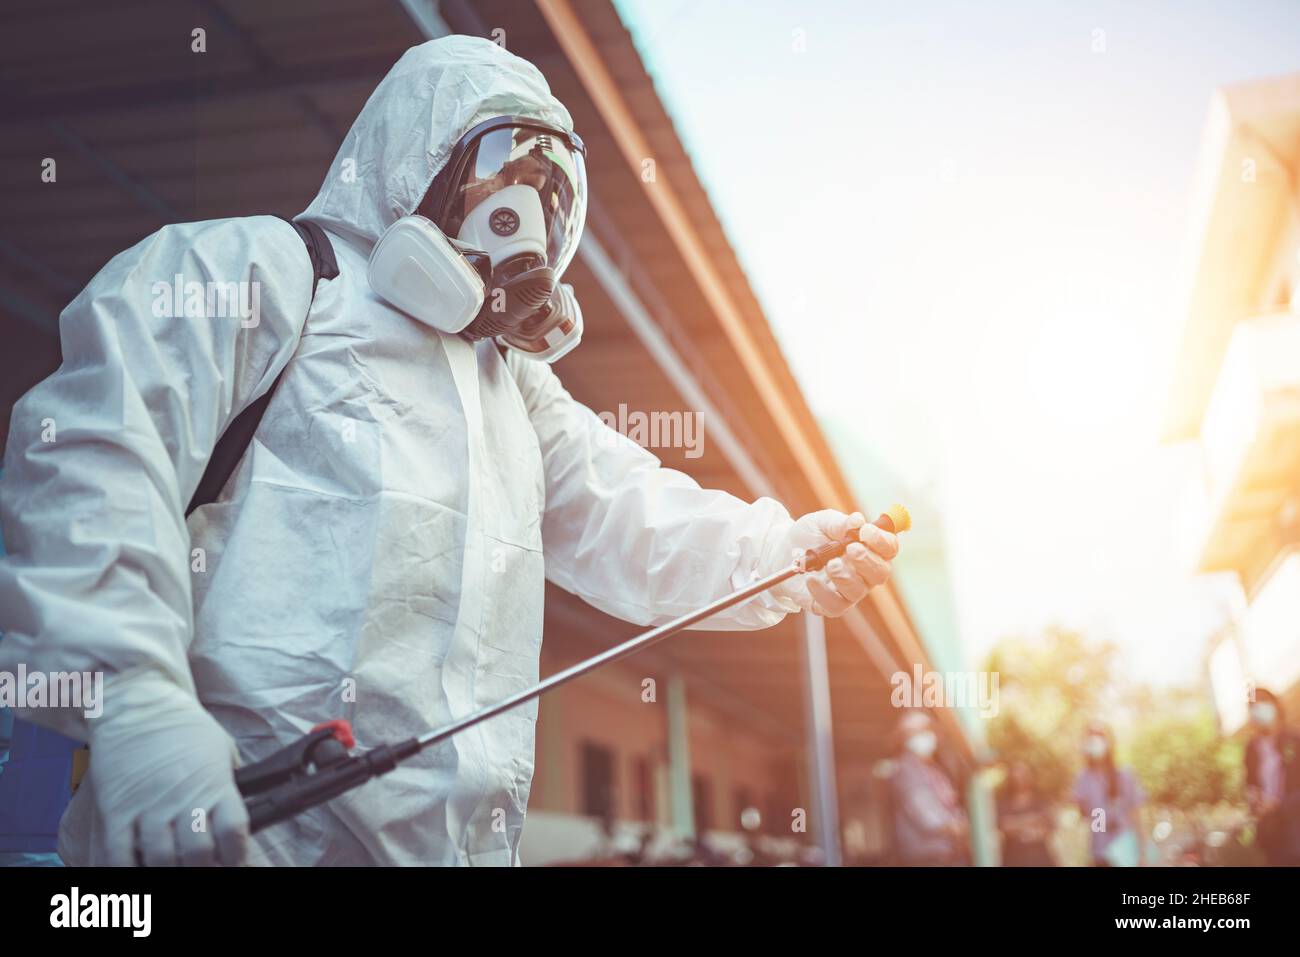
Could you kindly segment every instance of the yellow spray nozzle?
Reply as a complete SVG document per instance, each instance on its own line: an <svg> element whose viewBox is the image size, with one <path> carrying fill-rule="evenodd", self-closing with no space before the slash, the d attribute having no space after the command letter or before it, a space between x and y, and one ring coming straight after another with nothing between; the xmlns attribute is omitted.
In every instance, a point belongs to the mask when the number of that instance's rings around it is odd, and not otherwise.
<svg viewBox="0 0 1300 957"><path fill-rule="evenodd" d="M911 521L910 514L906 507L898 503L894 503L885 511L884 515L889 517L894 527L896 533L907 531L911 528Z"/></svg>

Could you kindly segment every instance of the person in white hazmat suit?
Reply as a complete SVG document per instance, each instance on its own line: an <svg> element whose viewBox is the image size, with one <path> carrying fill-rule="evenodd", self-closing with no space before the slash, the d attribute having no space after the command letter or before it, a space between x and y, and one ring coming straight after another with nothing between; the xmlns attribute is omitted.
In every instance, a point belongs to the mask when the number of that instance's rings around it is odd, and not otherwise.
<svg viewBox="0 0 1300 957"><path fill-rule="evenodd" d="M612 430L569 396L547 362L559 340L504 335L500 313L478 310L491 335L448 332L474 312L434 287L430 300L461 318L393 304L429 277L460 292L473 241L545 229L545 264L535 248L520 286L499 255L476 266L511 289L505 312L553 286L580 233L586 185L570 117L534 66L484 40L452 36L409 49L376 88L345 139L316 198L299 218L327 231L340 274L313 289L307 250L289 223L267 215L166 226L110 261L60 316L64 364L15 406L0 499L7 554L0 564L0 670L104 672L103 714L89 719L76 709L30 709L22 715L88 741L91 766L62 823L59 852L68 863L516 864L533 768L535 702L476 726L347 795L251 837L232 768L264 757L326 720L349 719L361 748L407 738L507 696L538 680L545 578L623 620L650 626L697 608L789 562L793 551L862 530L846 558L710 620L708 629L761 629L800 609L836 616L887 579L897 540L855 515L823 510L794 521L779 503L706 490ZM157 282L256 282L261 293L258 322L170 316L157 306ZM184 514L222 430L278 382L248 450L214 502ZM423 244L447 244L466 255L402 276ZM511 214L474 217L478 203L509 187L520 201ZM464 137L485 126L506 139L496 161ZM386 272L376 245L391 229L407 254ZM413 216L418 208L440 216L451 206L460 225L453 235ZM455 184L435 179L457 155L471 171Z"/></svg>

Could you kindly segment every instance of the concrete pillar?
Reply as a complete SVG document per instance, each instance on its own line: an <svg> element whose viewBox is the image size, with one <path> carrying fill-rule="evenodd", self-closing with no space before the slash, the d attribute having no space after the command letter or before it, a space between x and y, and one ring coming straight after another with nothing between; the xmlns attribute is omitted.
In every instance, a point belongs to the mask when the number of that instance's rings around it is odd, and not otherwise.
<svg viewBox="0 0 1300 957"><path fill-rule="evenodd" d="M685 679L678 672L669 676L667 684L667 735L668 739L670 818L673 833L684 839L690 839L695 834L691 780L691 763L689 747L689 729Z"/></svg>
<svg viewBox="0 0 1300 957"><path fill-rule="evenodd" d="M984 776L977 771L971 775L967 789L966 804L971 831L971 841L972 863L976 866L998 866L1000 862L1000 846L996 836L996 811L993 796Z"/></svg>
<svg viewBox="0 0 1300 957"><path fill-rule="evenodd" d="M811 811L813 832L824 853L826 866L841 866L842 860L832 726L830 688L823 618L804 611L801 616L805 705L809 783L808 792L814 797Z"/></svg>

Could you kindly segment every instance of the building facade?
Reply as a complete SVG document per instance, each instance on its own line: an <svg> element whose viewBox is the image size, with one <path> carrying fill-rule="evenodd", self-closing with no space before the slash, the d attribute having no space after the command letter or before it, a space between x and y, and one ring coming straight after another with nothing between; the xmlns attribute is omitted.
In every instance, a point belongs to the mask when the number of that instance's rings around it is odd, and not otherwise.
<svg viewBox="0 0 1300 957"><path fill-rule="evenodd" d="M1199 473L1188 544L1188 558L1225 598L1226 623L1207 648L1207 669L1222 730L1231 734L1243 726L1253 688L1266 687L1283 698L1291 715L1300 714L1300 444L1300 152L1300 78L1299 74L1222 89L1213 99L1203 141L1195 198L1195 254L1183 345L1178 358L1165 439L1192 444Z"/></svg>

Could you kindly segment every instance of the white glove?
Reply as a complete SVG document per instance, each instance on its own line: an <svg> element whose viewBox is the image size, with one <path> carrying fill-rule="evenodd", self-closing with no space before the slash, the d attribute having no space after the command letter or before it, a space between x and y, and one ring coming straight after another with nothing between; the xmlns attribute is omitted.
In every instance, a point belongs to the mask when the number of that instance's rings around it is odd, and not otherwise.
<svg viewBox="0 0 1300 957"><path fill-rule="evenodd" d="M232 775L239 756L232 739L190 693L156 672L135 672L105 681L103 715L89 722L92 772L99 825L94 831L91 861L120 867L140 863L153 866L241 864L246 857L249 817Z"/></svg>
<svg viewBox="0 0 1300 957"><path fill-rule="evenodd" d="M823 570L797 576L773 589L772 594L783 604L792 603L800 609L829 617L839 617L864 597L870 588L884 584L890 576L892 561L898 552L898 536L867 522L861 513L845 514L832 509L805 514L792 525L771 555L766 573L778 571L807 549L844 539L857 529L860 542L850 545L843 558L832 559Z"/></svg>

